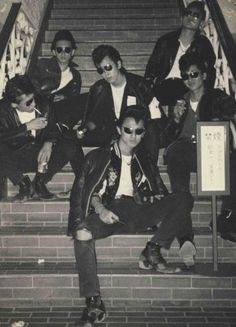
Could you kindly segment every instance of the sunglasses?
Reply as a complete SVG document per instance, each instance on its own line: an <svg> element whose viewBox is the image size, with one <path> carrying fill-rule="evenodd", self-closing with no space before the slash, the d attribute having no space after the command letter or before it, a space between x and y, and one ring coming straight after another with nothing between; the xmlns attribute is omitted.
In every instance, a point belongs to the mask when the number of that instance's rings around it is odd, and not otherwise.
<svg viewBox="0 0 236 327"><path fill-rule="evenodd" d="M65 48L61 47L57 47L56 50L57 53L59 54L63 52L67 54L70 54L72 50L72 48L70 47L63 47Z"/></svg>
<svg viewBox="0 0 236 327"><path fill-rule="evenodd" d="M19 103L19 105L28 107L33 103L34 99L34 97L28 100L28 101L23 104Z"/></svg>
<svg viewBox="0 0 236 327"><path fill-rule="evenodd" d="M198 78L200 74L200 72L196 72L198 71L194 72L186 73L181 74L182 79L185 81L189 79L189 77L190 77L194 79Z"/></svg>
<svg viewBox="0 0 236 327"><path fill-rule="evenodd" d="M145 131L145 129L143 128L139 128L135 129L126 127L123 127L125 133L131 135L134 131L135 135L140 135L144 133Z"/></svg>
<svg viewBox="0 0 236 327"><path fill-rule="evenodd" d="M201 13L190 11L192 10L185 10L184 15L185 16L187 17L190 16L196 20L199 20L201 15L199 14Z"/></svg>
<svg viewBox="0 0 236 327"><path fill-rule="evenodd" d="M111 71L113 68L114 67L110 64L105 65L102 69L102 67L97 67L97 71L99 75L100 73L100 75L107 71Z"/></svg>

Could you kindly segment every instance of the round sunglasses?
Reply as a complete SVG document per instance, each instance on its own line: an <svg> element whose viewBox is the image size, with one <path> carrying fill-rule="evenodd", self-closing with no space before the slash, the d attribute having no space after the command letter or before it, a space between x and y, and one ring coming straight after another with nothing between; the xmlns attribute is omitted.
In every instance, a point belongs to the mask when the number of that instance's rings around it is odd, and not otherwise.
<svg viewBox="0 0 236 327"><path fill-rule="evenodd" d="M70 54L72 50L72 48L70 47L57 47L56 50L57 53L59 54L63 52L67 54Z"/></svg>
<svg viewBox="0 0 236 327"><path fill-rule="evenodd" d="M97 67L97 71L99 75L100 73L100 75L107 71L111 71L113 68L114 67L110 64L106 64L105 66L101 67Z"/></svg>
<svg viewBox="0 0 236 327"><path fill-rule="evenodd" d="M189 77L195 79L199 77L200 73L201 72L197 72L198 71L194 72L186 73L181 74L181 78L185 81L189 79Z"/></svg>
<svg viewBox="0 0 236 327"><path fill-rule="evenodd" d="M134 132L135 135L140 135L144 133L145 131L145 129L143 128L138 128L136 129L130 128L123 126L123 129L125 133L130 135Z"/></svg>
<svg viewBox="0 0 236 327"><path fill-rule="evenodd" d="M199 20L200 18L201 17L199 12L195 12L190 10L186 10L184 13L184 16L189 17L187 16L191 16L194 20Z"/></svg>

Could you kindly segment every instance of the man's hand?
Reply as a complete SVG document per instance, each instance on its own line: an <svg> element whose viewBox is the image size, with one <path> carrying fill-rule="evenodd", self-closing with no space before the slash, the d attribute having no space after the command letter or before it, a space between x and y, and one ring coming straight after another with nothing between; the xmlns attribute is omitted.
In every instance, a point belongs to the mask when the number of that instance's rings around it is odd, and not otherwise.
<svg viewBox="0 0 236 327"><path fill-rule="evenodd" d="M173 113L174 115L174 119L176 123L179 123L182 116L186 110L186 104L185 100L177 100L177 102L175 106L174 107Z"/></svg>
<svg viewBox="0 0 236 327"><path fill-rule="evenodd" d="M38 155L38 163L41 162L45 163L45 162L47 163L50 159L52 151L52 145L54 145L50 142L45 142L40 151Z"/></svg>
<svg viewBox="0 0 236 327"><path fill-rule="evenodd" d="M104 206L101 211L99 215L100 219L106 224L113 224L119 222L119 217L111 211L107 209Z"/></svg>
<svg viewBox="0 0 236 327"><path fill-rule="evenodd" d="M26 126L27 130L39 130L44 129L47 125L48 123L46 118L44 117L39 117L37 118L36 118L26 123Z"/></svg>

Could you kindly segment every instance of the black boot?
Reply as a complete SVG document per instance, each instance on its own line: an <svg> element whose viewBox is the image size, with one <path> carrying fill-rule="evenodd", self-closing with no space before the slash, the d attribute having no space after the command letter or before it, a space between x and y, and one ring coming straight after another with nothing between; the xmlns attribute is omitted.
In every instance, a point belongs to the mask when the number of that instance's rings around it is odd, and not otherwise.
<svg viewBox="0 0 236 327"><path fill-rule="evenodd" d="M85 327L90 327L94 326L95 323L101 322L105 319L106 315L105 305L104 304L102 300L100 295L96 295L98 296L88 297L86 299L86 307L83 312L80 322L82 322L82 325L79 325Z"/></svg>
<svg viewBox="0 0 236 327"><path fill-rule="evenodd" d="M161 272L170 274L174 273L179 272L179 268L170 267L168 266L166 261L163 257L161 253L161 249L160 245L152 242L148 242L145 248L142 252L139 259L139 265L140 269L153 270L151 269Z"/></svg>
<svg viewBox="0 0 236 327"><path fill-rule="evenodd" d="M36 173L34 180L34 186L35 192L38 196L41 199L48 200L53 198L56 196L53 193L49 192L45 184L44 180L44 176L45 174L40 173Z"/></svg>
<svg viewBox="0 0 236 327"><path fill-rule="evenodd" d="M31 181L28 175L27 175L23 177L23 178L18 185L19 185L19 193L13 198L13 202L24 202L30 199L34 194L34 189Z"/></svg>

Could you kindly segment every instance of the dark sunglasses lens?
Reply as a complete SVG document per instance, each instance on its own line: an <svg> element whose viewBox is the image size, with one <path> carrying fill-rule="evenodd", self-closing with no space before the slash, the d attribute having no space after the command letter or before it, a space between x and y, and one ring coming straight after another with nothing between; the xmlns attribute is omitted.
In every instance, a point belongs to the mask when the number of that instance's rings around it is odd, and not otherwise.
<svg viewBox="0 0 236 327"><path fill-rule="evenodd" d="M132 130L130 128L126 127L124 127L124 130L126 134L132 134Z"/></svg>
<svg viewBox="0 0 236 327"><path fill-rule="evenodd" d="M192 72L191 74L190 72L190 77L193 78L198 78L199 74L199 72Z"/></svg>
<svg viewBox="0 0 236 327"><path fill-rule="evenodd" d="M27 107L31 105L34 100L34 98L31 99L26 102L26 105Z"/></svg>
<svg viewBox="0 0 236 327"><path fill-rule="evenodd" d="M144 129L140 128L141 129L136 129L135 133L137 134L135 135L141 135L144 131Z"/></svg>
<svg viewBox="0 0 236 327"><path fill-rule="evenodd" d="M145 130L142 128L136 128L138 129L134 130L135 134L137 135L141 135ZM133 129L126 127L124 127L124 130L126 134L132 134L133 130Z"/></svg>
<svg viewBox="0 0 236 327"><path fill-rule="evenodd" d="M62 47L57 47L56 50L56 51L59 55L63 50Z"/></svg>
<svg viewBox="0 0 236 327"><path fill-rule="evenodd" d="M57 47L56 50L58 54L62 53L62 51L63 51L68 54L70 53L72 49L69 47L61 48L63 47Z"/></svg>
<svg viewBox="0 0 236 327"><path fill-rule="evenodd" d="M69 52L70 54L72 49L69 47L65 47L65 53L69 54Z"/></svg>
<svg viewBox="0 0 236 327"><path fill-rule="evenodd" d="M189 79L189 77L194 78L195 79L199 77L199 72L190 72L189 74L185 73L187 74L181 74L182 79L185 81Z"/></svg>
<svg viewBox="0 0 236 327"><path fill-rule="evenodd" d="M108 64L104 66L104 70L107 71L111 71L112 69L112 65Z"/></svg>

